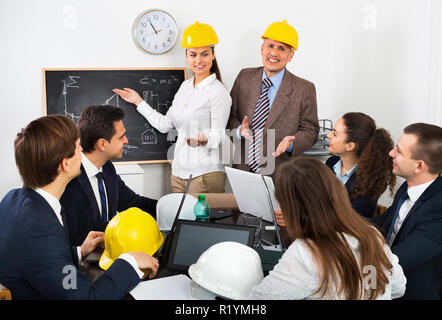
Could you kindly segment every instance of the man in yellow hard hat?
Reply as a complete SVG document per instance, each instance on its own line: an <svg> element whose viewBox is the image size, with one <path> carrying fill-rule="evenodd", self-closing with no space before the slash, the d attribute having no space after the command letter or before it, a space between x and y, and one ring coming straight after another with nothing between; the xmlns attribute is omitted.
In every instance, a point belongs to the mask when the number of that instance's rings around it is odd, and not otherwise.
<svg viewBox="0 0 442 320"><path fill-rule="evenodd" d="M317 114L316 93L314 84L293 74L286 69L286 65L292 60L295 51L298 47L298 35L295 29L285 21L272 23L265 31L261 38L264 40L261 47L261 52L263 67L242 69L238 75L231 90L232 104L228 127L237 131L233 134L235 142L241 141L241 148L236 148L242 155L236 154L232 165L239 169L268 175L272 175L279 164L307 150L316 142L319 130Z"/></svg>

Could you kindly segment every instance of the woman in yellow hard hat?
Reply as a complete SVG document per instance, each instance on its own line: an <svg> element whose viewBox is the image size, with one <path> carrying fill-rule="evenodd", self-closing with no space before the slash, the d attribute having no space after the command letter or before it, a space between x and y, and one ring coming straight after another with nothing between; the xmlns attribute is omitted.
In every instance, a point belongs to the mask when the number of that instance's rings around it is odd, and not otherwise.
<svg viewBox="0 0 442 320"><path fill-rule="evenodd" d="M216 61L214 47L219 41L214 29L208 24L196 22L184 29L181 45L185 49L187 65L193 73L193 77L183 82L175 96L171 106L165 116L149 106L134 90L128 88L112 90L126 101L135 104L138 111L148 120L150 124L163 133L176 129L178 134L172 165L171 186L172 192L184 192L188 177L191 173L193 178L188 192L223 192L226 178L223 165L219 159L221 144L225 137L225 129L230 112L231 98L227 88L222 84L219 69Z"/></svg>

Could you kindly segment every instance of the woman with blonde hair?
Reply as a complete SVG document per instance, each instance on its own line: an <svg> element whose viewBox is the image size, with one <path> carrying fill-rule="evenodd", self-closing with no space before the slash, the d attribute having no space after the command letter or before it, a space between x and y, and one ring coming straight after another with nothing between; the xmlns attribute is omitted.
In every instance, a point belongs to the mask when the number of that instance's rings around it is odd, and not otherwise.
<svg viewBox="0 0 442 320"><path fill-rule="evenodd" d="M297 158L278 167L275 179L275 195L280 205L287 228L288 234L293 241L278 263L264 280L251 290L250 298L255 299L391 299L401 297L405 291L406 280L396 255L392 253L381 234L352 208L349 198L344 186L332 172L319 159Z"/></svg>

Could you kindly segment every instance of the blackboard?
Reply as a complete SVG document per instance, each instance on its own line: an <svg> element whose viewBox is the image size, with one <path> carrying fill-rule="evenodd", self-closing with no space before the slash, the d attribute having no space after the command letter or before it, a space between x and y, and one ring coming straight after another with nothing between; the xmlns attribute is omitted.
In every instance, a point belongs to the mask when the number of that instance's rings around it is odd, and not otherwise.
<svg viewBox="0 0 442 320"><path fill-rule="evenodd" d="M125 113L124 123L129 143L125 146L122 159L114 160L120 162L153 163L167 162L167 152L173 142L167 140L167 134L163 134L153 128L143 116L137 112L135 106L125 101L111 90L115 88L131 88L137 91L144 100L152 107L161 113L165 115L172 103L173 99L181 84L187 77L186 68L134 69L45 69L43 71L43 81L45 105L45 114L63 114L70 117L76 122L82 110L86 107L92 105L111 105L122 108Z"/></svg>

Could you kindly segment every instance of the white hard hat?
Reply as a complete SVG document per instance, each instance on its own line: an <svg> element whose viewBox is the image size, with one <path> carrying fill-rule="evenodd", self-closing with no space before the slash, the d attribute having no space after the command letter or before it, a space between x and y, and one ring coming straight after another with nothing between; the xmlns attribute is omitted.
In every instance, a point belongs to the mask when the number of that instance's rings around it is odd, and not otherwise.
<svg viewBox="0 0 442 320"><path fill-rule="evenodd" d="M157 223L161 231L169 231L171 228L176 215L180 204L182 199L183 193L172 193L164 196L159 199L156 206L157 218ZM187 194L182 208L178 219L185 220L195 220L194 207L198 200L194 197L188 194Z"/></svg>
<svg viewBox="0 0 442 320"><path fill-rule="evenodd" d="M227 241L216 244L212 246L201 255L196 263L191 265L188 271L191 278L198 284L208 290L226 298L237 300L247 299L251 289L260 283L264 277L260 258L256 251L249 247L240 243Z"/></svg>
<svg viewBox="0 0 442 320"><path fill-rule="evenodd" d="M217 296L218 295L204 288L192 280L190 284L190 293L193 298L199 300L215 300Z"/></svg>

